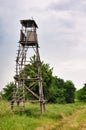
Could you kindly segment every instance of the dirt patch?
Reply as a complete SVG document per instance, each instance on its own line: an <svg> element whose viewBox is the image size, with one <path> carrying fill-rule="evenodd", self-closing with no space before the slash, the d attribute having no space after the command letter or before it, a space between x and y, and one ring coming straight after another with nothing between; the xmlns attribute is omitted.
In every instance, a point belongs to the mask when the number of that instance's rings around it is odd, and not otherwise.
<svg viewBox="0 0 86 130"><path fill-rule="evenodd" d="M85 122L81 123L79 130L86 130L86 120Z"/></svg>

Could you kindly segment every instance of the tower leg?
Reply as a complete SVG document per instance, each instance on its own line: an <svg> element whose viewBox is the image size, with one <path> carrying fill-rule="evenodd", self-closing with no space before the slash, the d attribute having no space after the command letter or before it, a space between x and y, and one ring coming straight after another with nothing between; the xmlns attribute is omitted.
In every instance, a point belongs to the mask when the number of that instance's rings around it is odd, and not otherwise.
<svg viewBox="0 0 86 130"><path fill-rule="evenodd" d="M41 113L43 114L45 111L45 103L41 102L40 103Z"/></svg>
<svg viewBox="0 0 86 130"><path fill-rule="evenodd" d="M13 110L14 105L14 101L11 101L11 110Z"/></svg>

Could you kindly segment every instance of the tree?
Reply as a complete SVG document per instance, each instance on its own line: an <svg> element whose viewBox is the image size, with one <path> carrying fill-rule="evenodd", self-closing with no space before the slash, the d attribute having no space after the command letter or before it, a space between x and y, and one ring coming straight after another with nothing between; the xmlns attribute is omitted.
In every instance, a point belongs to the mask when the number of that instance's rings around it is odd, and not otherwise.
<svg viewBox="0 0 86 130"><path fill-rule="evenodd" d="M86 83L85 83L82 89L78 90L77 92L77 96L78 100L82 101L86 101Z"/></svg>
<svg viewBox="0 0 86 130"><path fill-rule="evenodd" d="M65 98L67 103L73 103L75 98L75 91L76 89L73 83L71 82L73 81L66 81L65 84Z"/></svg>
<svg viewBox="0 0 86 130"><path fill-rule="evenodd" d="M6 88L3 88L2 98L6 99L7 100L11 100L12 98L13 92L14 84L15 83L11 82L4 87Z"/></svg>
<svg viewBox="0 0 86 130"><path fill-rule="evenodd" d="M56 77L58 76L53 76L50 88L49 89L49 95L48 100L49 102L58 103L65 103L65 99L64 94L65 90L64 92L64 80L60 78Z"/></svg>
<svg viewBox="0 0 86 130"><path fill-rule="evenodd" d="M48 99L49 97L49 89L51 85L53 76L52 75L52 70L54 69L50 68L49 64L44 64L42 61L42 72L43 86L44 95L45 99ZM33 63L34 58L33 61L31 58L31 60L33 64L29 64L24 68L23 73L25 73L27 79L28 77L33 78L33 77L36 78L37 76L37 72L38 74L37 70L38 72L37 67L35 63ZM37 89L39 88L37 83L34 88L33 86L33 91L38 94L39 90ZM32 83L28 82L28 79L25 83L28 88L30 85L30 84L34 84L31 82ZM30 94L26 96L31 99L32 97L33 99L33 95Z"/></svg>
<svg viewBox="0 0 86 130"><path fill-rule="evenodd" d="M45 99L48 99L49 97L49 89L51 86L52 79L53 75L52 77L52 72L53 68L52 67L51 69L49 64L44 64L42 61L41 65L42 73L43 83L43 87L44 95ZM32 78L37 78L38 74L37 63L36 57L35 55L30 58L30 63L27 65L25 67L20 73L20 76L24 77L25 79ZM13 92L14 83L12 81L11 83L7 84L3 90L3 97L7 99L7 100L11 100ZM32 88L33 91L38 94L39 93L39 89L38 84L34 84L36 85L33 87ZM26 98L31 99L35 99L35 97L30 93L28 94L27 90L25 90L27 94L26 93ZM33 82L28 80L26 80L25 83L27 87L32 86L33 86L33 84Z"/></svg>
<svg viewBox="0 0 86 130"><path fill-rule="evenodd" d="M44 64L42 61L42 72L43 84L44 94L46 99L48 100L49 98L49 90L51 86L53 78L52 72L53 68L52 67L51 69L49 64Z"/></svg>
<svg viewBox="0 0 86 130"><path fill-rule="evenodd" d="M53 103L72 103L74 102L75 94L74 96L75 90L74 84L70 81L68 81L64 82L64 80L60 78L56 77L58 76L53 76L52 71L53 71L53 67L52 69L49 64L45 64L44 62L41 62L42 75L43 81L43 86L44 96L47 101ZM36 82L34 87L33 83L35 82L27 79L30 78L37 78L38 75L37 62L35 54L34 56L30 58L30 63L27 65L25 67L20 73L20 76L24 77L26 80L25 79L25 84L29 89L30 85L32 88L31 88L34 92L38 94L39 92L39 87L37 83ZM3 95L7 100L11 100L13 92L14 83L12 82L8 84L7 84L3 90L4 91ZM26 99L35 99L35 97L30 93L28 94L27 90L25 90L27 94L26 95Z"/></svg>

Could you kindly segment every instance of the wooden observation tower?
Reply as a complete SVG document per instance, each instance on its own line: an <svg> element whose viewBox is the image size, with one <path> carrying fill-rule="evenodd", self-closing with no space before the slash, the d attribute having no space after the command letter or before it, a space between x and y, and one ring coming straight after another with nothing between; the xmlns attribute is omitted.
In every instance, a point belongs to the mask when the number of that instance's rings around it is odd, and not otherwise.
<svg viewBox="0 0 86 130"><path fill-rule="evenodd" d="M43 92L42 79L41 64L39 52L39 47L38 43L36 30L38 27L36 23L33 19L28 19L30 20L21 20L20 22L22 26L21 28L20 35L20 39L19 43L17 56L16 61L16 75L14 77L15 82L15 86L13 92L13 97L11 103L11 109L13 109L15 104L17 104L17 106L22 106L22 110L24 110L25 106L25 94L26 90L35 97L37 98L37 100L40 104L41 112L43 113L45 109L45 102ZM24 70L25 66L27 66L29 64L30 60L30 56L32 55L32 51L29 50L33 50L34 54L36 58L36 60L37 66L36 64L37 69L37 73L35 77L34 76L32 77L28 76L28 77L23 73L21 72ZM38 86L38 91L36 94L33 90L33 88L36 86ZM27 81L30 82L28 87L25 83ZM30 55L27 54L31 53L30 54Z"/></svg>

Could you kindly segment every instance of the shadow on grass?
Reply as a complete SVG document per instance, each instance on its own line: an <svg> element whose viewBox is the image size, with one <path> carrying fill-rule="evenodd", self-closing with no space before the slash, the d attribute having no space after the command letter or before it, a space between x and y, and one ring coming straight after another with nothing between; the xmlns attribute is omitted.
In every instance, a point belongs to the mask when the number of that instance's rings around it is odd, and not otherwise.
<svg viewBox="0 0 86 130"><path fill-rule="evenodd" d="M20 116L24 116L23 115L33 118L41 119L39 118L45 118L53 120L60 120L64 117L62 115L56 112L54 113L46 110L46 112L42 114L41 113L40 109L38 108L33 107L25 109L24 113L23 111L19 111L19 110L14 113Z"/></svg>
<svg viewBox="0 0 86 130"><path fill-rule="evenodd" d="M21 116L25 115L26 116L30 117L39 118L41 115L40 109L37 107L27 107L29 108L25 108L24 112L23 110L19 108L15 110L14 109L14 114Z"/></svg>

